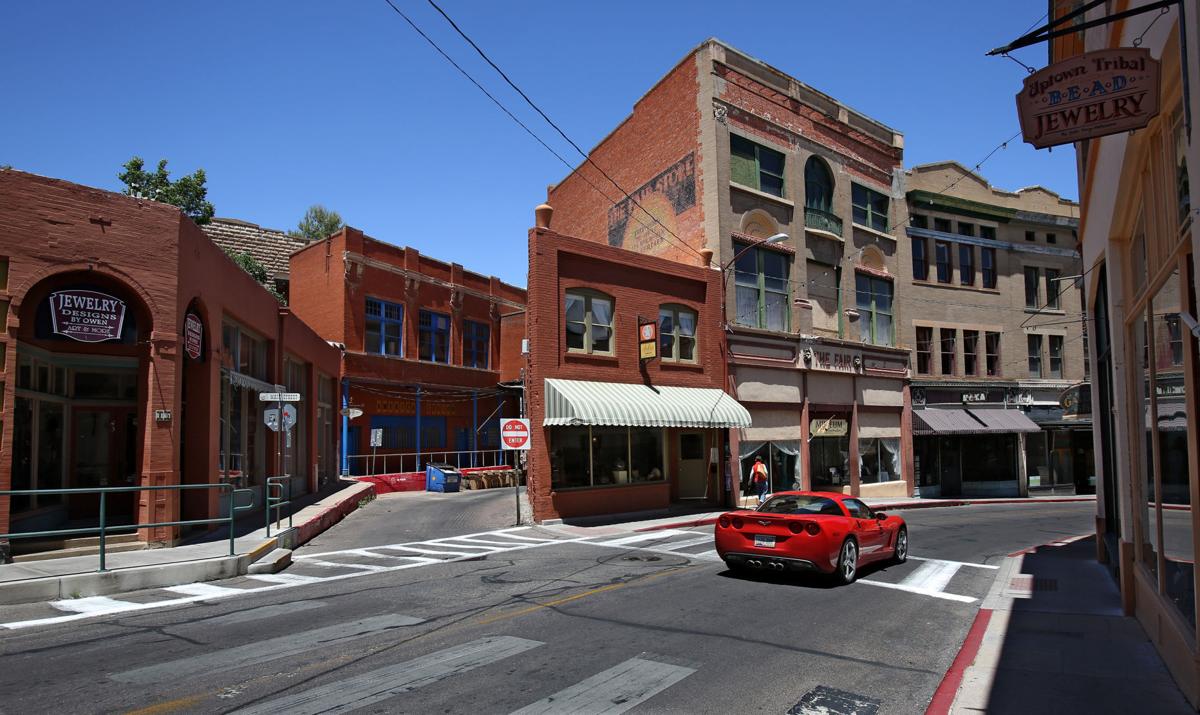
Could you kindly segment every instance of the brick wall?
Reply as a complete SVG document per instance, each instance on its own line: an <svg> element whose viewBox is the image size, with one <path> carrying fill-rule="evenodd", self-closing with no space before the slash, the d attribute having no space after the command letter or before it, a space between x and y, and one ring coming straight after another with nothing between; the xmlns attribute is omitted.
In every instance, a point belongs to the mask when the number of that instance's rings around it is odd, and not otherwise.
<svg viewBox="0 0 1200 715"><path fill-rule="evenodd" d="M564 515L566 503L589 499L586 492L575 492L558 499L551 488L547 428L542 428L545 400L544 379L551 378L649 384L668 386L720 388L722 381L721 285L720 272L697 266L689 266L625 250L602 246L545 229L534 229L529 233L530 277L527 326L531 347L527 385L527 413L533 425L528 467L529 495L537 521ZM597 356L566 353L563 307L566 289L584 287L604 293L614 298L614 356ZM657 321L659 306L668 303L682 304L697 312L697 365L673 365L656 359L642 365L638 355L637 334L638 316ZM629 488L652 493L650 498L666 499L665 485ZM597 493L596 498L630 506L624 497ZM583 505L571 503L570 509L578 514Z"/></svg>
<svg viewBox="0 0 1200 715"><path fill-rule="evenodd" d="M591 151L590 157L646 210L639 210L592 165L585 163L548 192L548 201L555 209L556 229L565 234L685 262L696 262L696 252L685 248L652 219L651 215L694 249L704 249L702 192L703 188L699 137L700 119L697 107L698 82L696 53L690 53L636 103L632 114Z"/></svg>

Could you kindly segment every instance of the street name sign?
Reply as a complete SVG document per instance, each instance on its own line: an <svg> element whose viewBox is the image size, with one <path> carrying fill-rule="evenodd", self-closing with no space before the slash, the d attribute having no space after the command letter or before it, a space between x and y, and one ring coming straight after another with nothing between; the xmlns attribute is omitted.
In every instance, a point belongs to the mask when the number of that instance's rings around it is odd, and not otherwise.
<svg viewBox="0 0 1200 715"><path fill-rule="evenodd" d="M265 402L299 402L302 396L298 393L274 392L264 392L259 394L259 400Z"/></svg>

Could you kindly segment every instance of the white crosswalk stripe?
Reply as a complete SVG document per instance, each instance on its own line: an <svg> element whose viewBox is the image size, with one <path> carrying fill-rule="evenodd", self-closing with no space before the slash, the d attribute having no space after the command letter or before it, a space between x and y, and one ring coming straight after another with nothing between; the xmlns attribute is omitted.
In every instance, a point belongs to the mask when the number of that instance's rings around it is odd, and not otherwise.
<svg viewBox="0 0 1200 715"><path fill-rule="evenodd" d="M695 669L656 660L646 657L637 657L626 661L559 692L514 712L513 715L544 715L552 713L578 713L616 715L631 709L694 673Z"/></svg>
<svg viewBox="0 0 1200 715"><path fill-rule="evenodd" d="M542 642L510 636L492 636L449 648L408 661L340 680L236 711L243 715L308 715L343 713L365 708L393 697L437 682L453 675L458 675L517 655L542 645Z"/></svg>
<svg viewBox="0 0 1200 715"><path fill-rule="evenodd" d="M483 558L495 554L526 550L555 545L589 541L586 537L559 539L527 536L532 527L513 527L505 529L430 540L307 554L299 552L293 556L293 568L301 571L272 574L248 574L245 581L264 585L239 588L202 583L196 583L160 589L161 599L135 602L101 596L53 601L47 605L68 615L0 623L0 629L18 629L62 623L108 615L171 607L268 591ZM470 539L484 540L489 543L473 543ZM457 540L469 540L464 543L453 543ZM361 563L365 558L373 563Z"/></svg>
<svg viewBox="0 0 1200 715"><path fill-rule="evenodd" d="M695 553L684 551L704 544L713 545L713 536L709 534L697 537L697 532L683 530L665 529L606 539L589 539L586 543L594 545L625 550L643 551L705 561L720 561L714 549L703 550Z"/></svg>

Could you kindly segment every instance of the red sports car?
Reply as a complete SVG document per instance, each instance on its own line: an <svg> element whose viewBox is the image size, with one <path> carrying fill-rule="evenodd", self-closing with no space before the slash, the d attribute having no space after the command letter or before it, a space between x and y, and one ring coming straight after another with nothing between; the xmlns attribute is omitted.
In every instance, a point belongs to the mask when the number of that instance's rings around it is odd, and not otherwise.
<svg viewBox="0 0 1200 715"><path fill-rule="evenodd" d="M775 493L756 510L739 510L720 516L715 529L715 550L729 567L734 569L747 568L781 571L817 571L833 575L843 583L853 582L861 565L882 560L898 563L905 561L908 553L908 537L906 525L902 518L873 510L857 498L832 493L791 491Z"/></svg>

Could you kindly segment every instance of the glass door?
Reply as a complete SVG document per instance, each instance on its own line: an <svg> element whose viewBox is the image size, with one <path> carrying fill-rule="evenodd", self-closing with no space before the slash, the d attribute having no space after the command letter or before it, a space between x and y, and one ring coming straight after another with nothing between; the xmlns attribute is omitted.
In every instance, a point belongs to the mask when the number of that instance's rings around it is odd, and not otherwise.
<svg viewBox="0 0 1200 715"><path fill-rule="evenodd" d="M72 446L69 482L70 488L123 487L136 485L136 435L134 409L128 406L76 406L73 410ZM132 524L136 492L109 494L107 498L107 521L111 524ZM69 507L70 518L90 521L98 519L100 499L97 494L71 496Z"/></svg>

